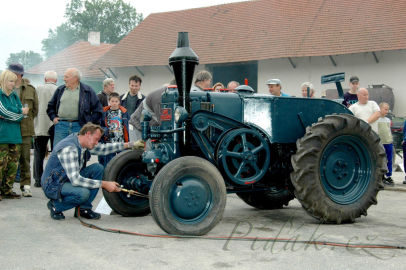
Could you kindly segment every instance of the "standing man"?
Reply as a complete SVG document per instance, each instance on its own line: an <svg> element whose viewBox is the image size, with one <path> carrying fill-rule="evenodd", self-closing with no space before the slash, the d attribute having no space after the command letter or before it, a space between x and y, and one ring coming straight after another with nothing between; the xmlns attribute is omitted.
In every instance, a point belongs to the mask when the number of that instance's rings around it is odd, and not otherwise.
<svg viewBox="0 0 406 270"><path fill-rule="evenodd" d="M91 123L87 123L81 129L78 134L72 134L62 140L55 147L47 163L43 174L41 180L42 187L46 196L50 199L47 205L50 211L51 219L60 220L66 218L62 212L76 207L74 217L80 216L89 219L99 219L101 215L92 211L92 202L96 196L100 187L110 192L118 192L121 190L119 186L116 182L102 180L104 169L103 165L96 163L86 167L86 164L90 158L91 154L104 155L123 150L125 148L130 148L131 143L116 142L118 143L97 144L103 133L103 129L98 125Z"/></svg>
<svg viewBox="0 0 406 270"><path fill-rule="evenodd" d="M350 79L349 85L350 87L349 91L345 93L343 97L344 97L343 105L347 106L348 107L354 104L358 101L357 92L359 88L359 78L356 76L351 76Z"/></svg>
<svg viewBox="0 0 406 270"><path fill-rule="evenodd" d="M196 74L194 84L191 88L191 91L204 91L204 89L207 89L211 87L212 80L212 76L211 73L205 70L201 70L203 71L200 71Z"/></svg>
<svg viewBox="0 0 406 270"><path fill-rule="evenodd" d="M281 86L281 81L278 79L269 79L266 84L268 85L268 88L271 95L276 96L289 97L291 96L282 92L281 91L282 87Z"/></svg>
<svg viewBox="0 0 406 270"><path fill-rule="evenodd" d="M141 78L136 75L134 75L129 78L129 91L120 97L121 101L121 105L126 108L129 116L131 116L135 111L144 99L145 97L144 95L140 93L141 84L142 82ZM134 142L135 140L135 133L133 125L129 124L129 132L130 142Z"/></svg>
<svg viewBox="0 0 406 270"><path fill-rule="evenodd" d="M88 122L91 122L95 124L100 124L102 113L102 106L93 89L89 86L81 82L80 83L81 77L79 70L75 68L68 68L64 75L65 84L58 87L48 104L47 111L48 116L53 122L55 126L54 146L64 138L73 133L79 132L80 128Z"/></svg>
<svg viewBox="0 0 406 270"><path fill-rule="evenodd" d="M30 189L31 181L30 153L32 136L36 135L35 134L34 127L34 119L38 113L38 97L35 89L32 85L28 83L22 78L24 73L24 69L22 65L17 63L9 65L8 69L17 75L17 79L14 91L16 92L20 99L22 105L29 108L29 111L26 117L20 122L22 141L21 147L20 166L20 188L24 197L33 197Z"/></svg>
<svg viewBox="0 0 406 270"><path fill-rule="evenodd" d="M370 124L373 130L377 133L378 133L378 125L377 121L380 117L381 116L380 109L378 105L375 101L369 101L369 94L367 89L365 88L360 88L357 94L358 100L359 101L349 107L349 109L356 117L361 119Z"/></svg>
<svg viewBox="0 0 406 270"><path fill-rule="evenodd" d="M115 88L114 80L112 78L108 78L103 81L103 91L97 95L98 98L102 105L102 107L104 107L108 106L109 95L114 92Z"/></svg>
<svg viewBox="0 0 406 270"><path fill-rule="evenodd" d="M34 161L33 172L35 181L34 186L39 188L41 185L41 178L43 171L43 162L46 155L48 151L48 142L50 139L52 144L53 137L53 123L47 115L46 110L48 103L51 99L57 87L56 85L57 79L57 73L54 71L45 71L44 78L45 84L38 86L37 91L38 98L39 102L39 109L37 117L34 120L35 133L34 142Z"/></svg>

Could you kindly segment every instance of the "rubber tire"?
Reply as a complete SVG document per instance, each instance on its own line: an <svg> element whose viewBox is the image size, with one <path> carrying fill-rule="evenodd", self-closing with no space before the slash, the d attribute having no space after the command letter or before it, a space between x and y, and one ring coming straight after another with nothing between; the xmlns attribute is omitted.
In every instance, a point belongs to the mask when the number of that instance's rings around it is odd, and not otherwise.
<svg viewBox="0 0 406 270"><path fill-rule="evenodd" d="M290 191L286 189L276 189L278 190L270 191L246 192L240 192L236 193L239 198L249 205L258 209L265 210L279 209L283 207L283 205L287 206L292 199L294 199L294 195Z"/></svg>
<svg viewBox="0 0 406 270"><path fill-rule="evenodd" d="M103 194L109 206L116 212L123 216L142 216L146 215L150 213L149 200L144 198L140 198L141 202L140 206L135 206L128 203L121 198L119 193L113 193L103 190ZM128 150L120 153L113 158L107 165L104 171L104 177L105 181L116 181L123 168L129 163L141 163L141 156L143 152L142 150ZM146 202L142 202L143 199Z"/></svg>
<svg viewBox="0 0 406 270"><path fill-rule="evenodd" d="M186 156L174 160L170 162L161 169L155 177L150 190L150 207L152 215L156 223L167 233L177 235L203 235L207 233L221 221L226 203L226 187L222 176L216 167L205 159L193 156ZM170 196L173 186L178 181L189 175L207 184L210 189L212 197L211 205L203 220L188 222L186 219L184 223L181 218L177 218L171 208Z"/></svg>
<svg viewBox="0 0 406 270"><path fill-rule="evenodd" d="M292 183L295 189L295 196L301 203L304 209L312 216L324 223L352 223L357 218L362 215L366 216L368 208L373 204L377 204L376 196L379 190L383 189L382 179L383 175L386 170L386 157L384 148L380 143L379 137L371 128L369 124L349 114L340 114L327 116L306 129L306 135L297 141L297 153L291 157L292 165L294 170L291 174ZM323 150L332 139L336 138L341 135L351 135L357 137L367 145L372 162L372 170L370 180L364 192L358 200L350 204L339 204L330 199L323 188L320 175L320 170L319 166Z"/></svg>

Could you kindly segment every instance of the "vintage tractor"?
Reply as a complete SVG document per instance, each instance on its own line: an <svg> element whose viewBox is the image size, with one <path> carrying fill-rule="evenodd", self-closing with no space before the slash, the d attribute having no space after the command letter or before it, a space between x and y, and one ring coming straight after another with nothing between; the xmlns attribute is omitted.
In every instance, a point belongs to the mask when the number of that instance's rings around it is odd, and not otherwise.
<svg viewBox="0 0 406 270"><path fill-rule="evenodd" d="M346 107L337 102L326 99L283 97L255 94L248 88L238 93L190 92L194 69L198 62L198 57L189 46L188 33L179 33L178 46L169 58L169 63L174 70L177 86L169 86L162 95L160 126L150 126L151 115L144 110L142 136L149 146L142 151L125 151L116 156L106 167L104 179L119 182L124 188L137 191L136 195L103 192L106 200L113 210L124 216L139 216L151 213L157 224L167 233L182 235L202 235L208 232L222 219L227 193L234 193L249 205L259 209L271 209L280 208L296 197L309 214L325 223L346 223L366 214L369 207L377 203L376 196L382 187L381 179L386 169L385 153L377 135L368 124L354 117ZM335 76L326 76L325 81L337 81Z"/></svg>

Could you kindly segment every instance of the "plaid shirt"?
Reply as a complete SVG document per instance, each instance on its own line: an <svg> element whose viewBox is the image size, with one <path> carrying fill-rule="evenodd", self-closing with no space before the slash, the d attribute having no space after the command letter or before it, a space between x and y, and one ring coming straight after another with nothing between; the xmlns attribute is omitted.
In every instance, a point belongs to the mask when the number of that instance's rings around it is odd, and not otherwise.
<svg viewBox="0 0 406 270"><path fill-rule="evenodd" d="M80 171L84 164L84 154L87 149L85 148L81 148L81 152L80 163L79 160L79 153L77 148L72 146L68 146L60 150L57 154L62 166L65 170L68 178L73 186L79 186L87 188L99 188L101 185L101 181L88 178L86 178L80 175ZM97 144L93 149L88 151L92 154L99 155L105 155L123 150L124 148L124 143L109 143L105 144Z"/></svg>

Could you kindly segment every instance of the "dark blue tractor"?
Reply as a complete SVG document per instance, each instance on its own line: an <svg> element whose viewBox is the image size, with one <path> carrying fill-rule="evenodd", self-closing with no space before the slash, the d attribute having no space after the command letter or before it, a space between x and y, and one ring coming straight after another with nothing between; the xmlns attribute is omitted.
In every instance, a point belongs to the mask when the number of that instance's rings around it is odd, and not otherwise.
<svg viewBox="0 0 406 270"><path fill-rule="evenodd" d="M103 192L111 208L123 216L139 216L151 213L157 224L165 231L171 234L188 235L201 235L207 233L221 220L225 206L227 193L234 193L249 205L259 209L275 209L287 204L296 197L309 214L325 223L348 223L367 213L369 206L377 203L376 196L382 185L382 176L386 170L385 153L377 135L368 124L354 117L346 107L332 100L307 98L283 97L255 94L248 87L237 93L190 92L194 69L199 57L189 47L187 33L180 33L177 47L168 60L174 71L177 86L169 86L162 94L160 126L149 126L150 116L146 111L144 115L142 135L148 146L143 150L126 151L116 156L106 167L104 179L119 182L124 188L136 191L136 195Z"/></svg>

